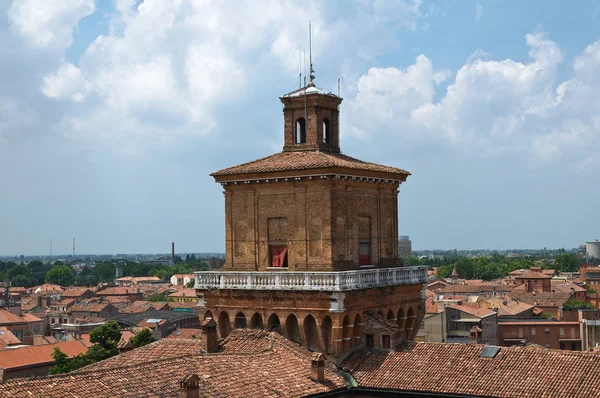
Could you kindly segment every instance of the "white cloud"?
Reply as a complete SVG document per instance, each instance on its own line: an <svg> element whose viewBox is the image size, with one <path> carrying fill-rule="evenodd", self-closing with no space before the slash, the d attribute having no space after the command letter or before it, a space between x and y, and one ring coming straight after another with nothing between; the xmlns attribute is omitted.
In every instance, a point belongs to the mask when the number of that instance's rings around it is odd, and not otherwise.
<svg viewBox="0 0 600 398"><path fill-rule="evenodd" d="M483 18L483 14L484 10L482 5L478 3L476 5L475 15L475 19L478 23Z"/></svg>
<svg viewBox="0 0 600 398"><path fill-rule="evenodd" d="M82 18L93 13L95 9L94 0L15 0L8 11L8 15L14 30L27 39L30 44L35 47L67 48L72 42L73 30Z"/></svg>
<svg viewBox="0 0 600 398"><path fill-rule="evenodd" d="M202 136L213 131L220 121L219 108L252 95L252 90L264 92L264 86L282 77L293 77L298 72L298 44L307 42L308 22L312 15L321 17L313 20L313 57L319 77L319 68L338 55L356 61L356 52L361 59L370 59L386 49L392 42L396 29L415 29L420 18L420 0L360 2L353 3L343 18L326 3L239 1L234 8L224 2L198 0L182 1L144 0L137 8L132 0L118 0L115 4L108 34L97 37L80 58L78 68L68 64L62 65L59 70L46 76L41 89L46 96L53 98L69 98L82 102L80 107L65 114L59 126L63 134L94 146L98 143L111 146L120 152L139 153L156 145L167 145L181 137ZM107 139L108 131L115 137Z"/></svg>
<svg viewBox="0 0 600 398"><path fill-rule="evenodd" d="M47 97L59 99L62 98L69 98L77 102L81 102L91 87L90 83L85 80L79 69L70 63L64 63L56 73L44 77L41 90Z"/></svg>
<svg viewBox="0 0 600 398"><path fill-rule="evenodd" d="M424 142L443 142L464 151L482 154L517 153L533 155L537 161L547 162L566 158L580 165L600 164L594 160L599 148L600 126L600 78L596 72L600 66L600 40L589 46L573 62L573 76L568 80L556 85L557 68L563 59L562 50L543 32L525 35L530 58L525 64L511 59L482 61L482 53L476 53L459 69L440 100L434 102L436 86L448 75L442 72L435 72L430 60L421 54L415 63L404 70L393 68L373 68L356 82L357 96L349 101L353 111L346 115L346 125L356 126L356 134L366 136L371 132L380 135L387 130L392 140L412 138Z"/></svg>

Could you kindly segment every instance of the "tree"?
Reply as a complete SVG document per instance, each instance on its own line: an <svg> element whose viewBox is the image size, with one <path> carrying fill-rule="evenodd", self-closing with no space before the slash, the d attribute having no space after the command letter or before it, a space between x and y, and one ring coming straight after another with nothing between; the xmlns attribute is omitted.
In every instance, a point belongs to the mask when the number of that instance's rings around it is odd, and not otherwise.
<svg viewBox="0 0 600 398"><path fill-rule="evenodd" d="M569 300L563 304L563 308L586 308L593 309L595 308L593 304L584 301L574 300Z"/></svg>
<svg viewBox="0 0 600 398"><path fill-rule="evenodd" d="M55 347L53 352L51 356L55 361L55 366L49 368L51 373L52 374L68 373L71 370L69 362L68 356L57 347Z"/></svg>
<svg viewBox="0 0 600 398"><path fill-rule="evenodd" d="M55 265L46 275L45 279L46 283L52 283L57 284L63 286L73 286L75 279L75 274L70 266L64 265Z"/></svg>
<svg viewBox="0 0 600 398"><path fill-rule="evenodd" d="M169 298L164 294L156 294L156 293L151 295L146 298L146 301L153 302L164 302L169 301Z"/></svg>
<svg viewBox="0 0 600 398"><path fill-rule="evenodd" d="M557 271L560 272L577 272L579 269L579 262L577 259L577 257L570 253L562 253L564 254L559 254L554 257Z"/></svg>
<svg viewBox="0 0 600 398"><path fill-rule="evenodd" d="M20 275L30 276L30 272L28 268L24 265L21 264L17 265L16 264L10 268L7 273L6 276L8 279L12 280L15 276Z"/></svg>
<svg viewBox="0 0 600 398"><path fill-rule="evenodd" d="M35 280L32 278L21 274L14 277L11 282L12 286L19 287L31 287L35 285Z"/></svg>
<svg viewBox="0 0 600 398"><path fill-rule="evenodd" d="M194 288L195 284L195 280L190 280L186 286L188 288Z"/></svg>
<svg viewBox="0 0 600 398"><path fill-rule="evenodd" d="M117 322L113 320L109 320L102 325L95 328L90 332L90 341L100 348L95 348L92 352L94 359L101 360L118 354L118 344L121 338L121 331ZM88 354L94 347L93 345L88 351Z"/></svg>
<svg viewBox="0 0 600 398"><path fill-rule="evenodd" d="M107 282L111 281L115 278L116 270L116 266L115 264L103 262L98 264L94 269L95 274L97 279L102 282Z"/></svg>
<svg viewBox="0 0 600 398"><path fill-rule="evenodd" d="M155 341L155 340L150 330L146 328L145 328L141 330L135 335L135 336L131 338L131 341L136 348L149 344Z"/></svg>

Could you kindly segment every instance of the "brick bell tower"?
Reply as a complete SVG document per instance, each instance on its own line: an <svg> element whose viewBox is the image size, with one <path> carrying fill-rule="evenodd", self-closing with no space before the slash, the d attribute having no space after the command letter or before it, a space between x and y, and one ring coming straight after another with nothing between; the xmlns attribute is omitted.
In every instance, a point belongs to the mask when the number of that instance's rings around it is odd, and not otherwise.
<svg viewBox="0 0 600 398"><path fill-rule="evenodd" d="M413 339L424 312L420 293L427 276L425 267L402 267L398 254L398 225L397 202L398 188L410 174L405 170L361 161L342 154L340 150L339 111L342 98L315 87L312 66L310 80L307 86L282 96L284 123L284 151L267 157L221 170L211 174L225 191L226 261L222 271L195 272L195 285L203 310L203 319L212 318L217 322L219 336L224 337L234 328L279 328L287 337L333 358L340 358L352 348L366 344L364 329L366 311L378 314L398 325L406 339Z"/></svg>

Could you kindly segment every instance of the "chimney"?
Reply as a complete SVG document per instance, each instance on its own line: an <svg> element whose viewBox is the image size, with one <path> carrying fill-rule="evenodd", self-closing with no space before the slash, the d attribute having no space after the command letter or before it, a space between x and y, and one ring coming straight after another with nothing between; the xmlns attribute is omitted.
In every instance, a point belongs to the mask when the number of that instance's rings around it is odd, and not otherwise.
<svg viewBox="0 0 600 398"><path fill-rule="evenodd" d="M178 397L181 398L199 398L199 377L195 374L188 374L180 380L179 385L180 385Z"/></svg>
<svg viewBox="0 0 600 398"><path fill-rule="evenodd" d="M203 342L207 352L215 352L217 349L217 331L216 329L217 325L215 321L211 318L203 321L201 325L201 339Z"/></svg>
<svg viewBox="0 0 600 398"><path fill-rule="evenodd" d="M322 353L313 353L311 360L311 379L316 382L323 383L325 379L324 374L324 369L325 365L324 356Z"/></svg>
<svg viewBox="0 0 600 398"><path fill-rule="evenodd" d="M175 262L175 245L173 241L172 244L172 256L171 258L174 265Z"/></svg>

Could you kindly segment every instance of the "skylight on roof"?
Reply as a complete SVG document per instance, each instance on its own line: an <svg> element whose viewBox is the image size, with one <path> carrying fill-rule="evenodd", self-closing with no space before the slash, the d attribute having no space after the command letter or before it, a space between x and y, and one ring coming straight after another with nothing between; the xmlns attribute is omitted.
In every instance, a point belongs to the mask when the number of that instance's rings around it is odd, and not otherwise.
<svg viewBox="0 0 600 398"><path fill-rule="evenodd" d="M494 358L499 352L501 348L497 346L485 345L483 351L481 352L480 357L485 358Z"/></svg>

